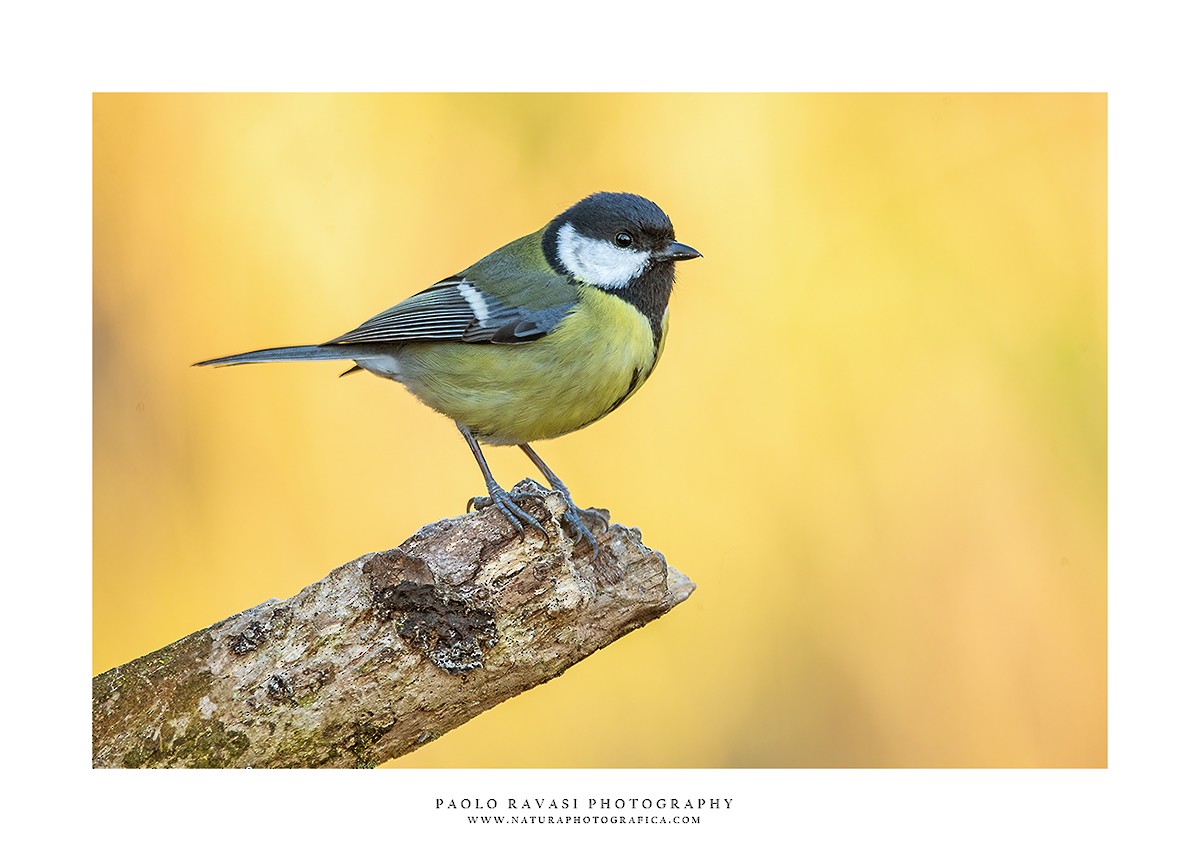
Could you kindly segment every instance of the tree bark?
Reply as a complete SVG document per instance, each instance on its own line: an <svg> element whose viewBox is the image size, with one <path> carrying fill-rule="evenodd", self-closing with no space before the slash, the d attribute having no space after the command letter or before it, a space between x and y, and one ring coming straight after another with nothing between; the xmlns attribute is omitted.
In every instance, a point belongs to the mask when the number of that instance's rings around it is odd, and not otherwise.
<svg viewBox="0 0 1200 861"><path fill-rule="evenodd" d="M371 767L419 747L508 698L559 675L571 665L685 600L695 587L657 552L642 546L640 532L614 523L596 531L600 550L596 561L586 543L574 544L561 528L563 497L524 481L517 489L537 496L521 505L541 522L547 537L531 528L518 535L500 512L490 509L430 524L396 548L349 561L286 601L272 599L93 679L93 767Z"/></svg>

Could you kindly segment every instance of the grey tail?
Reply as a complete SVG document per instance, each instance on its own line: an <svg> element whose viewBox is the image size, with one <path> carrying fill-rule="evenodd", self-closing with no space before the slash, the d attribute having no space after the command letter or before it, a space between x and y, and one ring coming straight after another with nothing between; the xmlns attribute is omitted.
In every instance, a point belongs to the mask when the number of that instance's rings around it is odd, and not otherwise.
<svg viewBox="0 0 1200 861"><path fill-rule="evenodd" d="M198 362L193 366L219 366L252 363L295 361L353 360L370 354L370 349L360 345L340 345L333 344L284 347L258 350Z"/></svg>

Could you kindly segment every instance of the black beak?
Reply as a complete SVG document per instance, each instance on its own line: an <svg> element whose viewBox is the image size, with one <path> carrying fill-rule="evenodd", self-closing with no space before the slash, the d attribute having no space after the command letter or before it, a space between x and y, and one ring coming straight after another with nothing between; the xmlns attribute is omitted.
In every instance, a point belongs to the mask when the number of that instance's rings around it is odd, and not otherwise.
<svg viewBox="0 0 1200 861"><path fill-rule="evenodd" d="M675 261L681 261L702 257L701 253L695 249L685 244L676 241L671 243L667 248L655 255L661 259L667 259Z"/></svg>

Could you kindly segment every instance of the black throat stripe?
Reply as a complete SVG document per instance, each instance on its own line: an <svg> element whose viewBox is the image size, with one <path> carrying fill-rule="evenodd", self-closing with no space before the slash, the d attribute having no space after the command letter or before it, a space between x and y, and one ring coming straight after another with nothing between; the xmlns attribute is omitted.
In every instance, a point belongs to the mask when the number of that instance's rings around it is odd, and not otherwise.
<svg viewBox="0 0 1200 861"><path fill-rule="evenodd" d="M603 413L601 417L608 415L615 410L632 395L641 380L641 368L635 368L632 375L627 391L622 395Z"/></svg>
<svg viewBox="0 0 1200 861"><path fill-rule="evenodd" d="M597 288L629 303L645 316L651 328L656 356L660 349L663 334L662 325L672 290L674 279L674 263L670 261L661 261L653 264L631 284L623 289L611 288Z"/></svg>

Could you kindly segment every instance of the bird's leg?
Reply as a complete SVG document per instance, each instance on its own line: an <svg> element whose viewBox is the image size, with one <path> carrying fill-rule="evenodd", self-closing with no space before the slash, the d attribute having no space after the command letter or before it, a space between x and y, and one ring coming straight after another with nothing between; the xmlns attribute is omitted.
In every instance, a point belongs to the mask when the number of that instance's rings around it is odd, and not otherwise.
<svg viewBox="0 0 1200 861"><path fill-rule="evenodd" d="M480 447L472 431L461 423L455 423L466 440L482 472L489 497L476 497L468 502L468 512L473 507L480 510L488 505L494 504L522 535L526 524L538 529L547 538L546 532L538 520L520 508L515 501L514 496L521 497L503 490L495 480L487 464Z"/></svg>
<svg viewBox="0 0 1200 861"><path fill-rule="evenodd" d="M582 515L586 513L599 519L607 526L607 522L604 517L594 510L583 511L576 506L567 487L527 443L518 445L549 482L552 489L562 494L566 503L566 509L563 518L571 533L572 542L577 542L581 538L586 539L592 551L593 559L597 557L599 549L597 541L592 533L583 522Z"/></svg>

